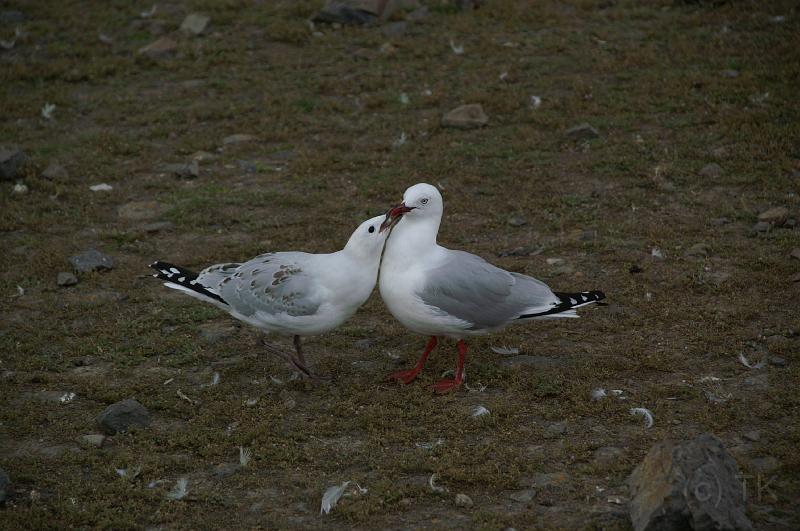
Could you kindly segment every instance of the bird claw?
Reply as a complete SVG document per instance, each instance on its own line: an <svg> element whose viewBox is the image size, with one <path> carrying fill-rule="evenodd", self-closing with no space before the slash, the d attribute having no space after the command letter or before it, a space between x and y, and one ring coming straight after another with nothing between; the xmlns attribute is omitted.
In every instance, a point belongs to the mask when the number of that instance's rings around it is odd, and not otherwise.
<svg viewBox="0 0 800 531"><path fill-rule="evenodd" d="M386 381L397 381L401 382L406 385L412 383L416 378L420 371L418 370L413 369L409 370L405 370L394 372L387 376Z"/></svg>
<svg viewBox="0 0 800 531"><path fill-rule="evenodd" d="M444 379L434 384L433 389L436 394L444 394L454 390L461 386L462 382L461 380L451 379Z"/></svg>

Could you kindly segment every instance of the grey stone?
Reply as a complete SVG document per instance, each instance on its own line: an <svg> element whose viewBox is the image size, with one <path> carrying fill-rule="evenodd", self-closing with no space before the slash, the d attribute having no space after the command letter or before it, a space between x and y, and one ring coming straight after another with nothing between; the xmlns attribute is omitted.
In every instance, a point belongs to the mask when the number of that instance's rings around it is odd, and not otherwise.
<svg viewBox="0 0 800 531"><path fill-rule="evenodd" d="M199 164L197 160L193 159L189 163L181 164L169 164L164 167L164 172L172 173L181 178L191 179L199 177Z"/></svg>
<svg viewBox="0 0 800 531"><path fill-rule="evenodd" d="M150 415L148 411L144 406L134 399L127 399L108 406L95 420L105 434L109 435L113 435L117 433L126 431L132 427L147 427L150 423Z"/></svg>
<svg viewBox="0 0 800 531"><path fill-rule="evenodd" d="M531 366L539 368L546 368L557 367L565 365L564 360L542 356L528 355L520 355L504 359L499 363L502 365L508 367Z"/></svg>
<svg viewBox="0 0 800 531"><path fill-rule="evenodd" d="M473 506L474 504L473 500L467 495L462 493L458 493L455 498L455 504L457 507L468 508Z"/></svg>
<svg viewBox="0 0 800 531"><path fill-rule="evenodd" d="M468 104L457 107L445 114L442 119L442 126L463 129L469 129L478 128L484 126L488 123L488 117L480 104Z"/></svg>
<svg viewBox="0 0 800 531"><path fill-rule="evenodd" d="M701 530L752 530L752 525L746 515L746 503L736 461L727 451L720 440L710 434L703 434L693 439L682 441L662 441L655 444L644 459L635 469L628 480L632 497L628 507L635 531L676 530L688 529Z"/></svg>
<svg viewBox="0 0 800 531"><path fill-rule="evenodd" d="M788 218L789 210L784 207L773 207L759 214L758 219L759 222L763 222L777 226L781 226L785 224Z"/></svg>
<svg viewBox="0 0 800 531"><path fill-rule="evenodd" d="M517 227L523 226L527 224L527 220L523 216L517 215L513 215L508 218L507 222L510 226Z"/></svg>
<svg viewBox="0 0 800 531"><path fill-rule="evenodd" d="M717 177L721 176L724 172L722 168L719 164L715 163L709 163L699 170L699 175L706 177Z"/></svg>
<svg viewBox="0 0 800 531"><path fill-rule="evenodd" d="M566 431L567 426L566 422L562 421L563 422L557 422L552 424L545 429L544 434L545 438L558 438L562 436Z"/></svg>
<svg viewBox="0 0 800 531"><path fill-rule="evenodd" d="M57 285L64 287L73 286L77 284L78 280L76 276L71 272L60 272L57 276Z"/></svg>
<svg viewBox="0 0 800 531"><path fill-rule="evenodd" d="M0 467L0 506L6 503L7 493L10 489L11 482L9 477L7 473Z"/></svg>
<svg viewBox="0 0 800 531"><path fill-rule="evenodd" d="M13 180L20 177L20 172L29 159L27 155L20 149L15 147L0 147L0 180Z"/></svg>
<svg viewBox="0 0 800 531"><path fill-rule="evenodd" d="M82 273L98 270L111 270L114 266L114 262L113 258L94 249L88 249L88 250L69 258L69 261L77 272Z"/></svg>
<svg viewBox="0 0 800 531"><path fill-rule="evenodd" d="M534 499L536 495L536 491L532 489L525 489L523 490L515 491L509 495L509 498L515 501L523 503L528 503Z"/></svg>
<svg viewBox="0 0 800 531"><path fill-rule="evenodd" d="M256 140L255 136L247 134L235 134L227 136L223 140L223 145L228 145L249 142Z"/></svg>
<svg viewBox="0 0 800 531"><path fill-rule="evenodd" d="M145 232L150 233L155 233L170 230L174 228L174 223L167 221L162 221L160 222L155 222L144 225L142 228Z"/></svg>
<svg viewBox="0 0 800 531"><path fill-rule="evenodd" d="M754 224L751 230L754 233L759 233L768 232L772 226L770 223L763 221L759 221Z"/></svg>
<svg viewBox="0 0 800 531"><path fill-rule="evenodd" d="M165 209L163 205L156 201L135 201L124 204L118 207L117 211L120 218L132 221L141 221L154 219L162 215Z"/></svg>
<svg viewBox="0 0 800 531"><path fill-rule="evenodd" d="M320 23L361 25L369 25L376 21L383 11L383 7L388 3L380 0L328 0L320 12L313 18L313 22Z"/></svg>
<svg viewBox="0 0 800 531"><path fill-rule="evenodd" d="M200 35L205 31L211 18L208 16L197 13L191 13L185 17L180 27L181 31L195 35Z"/></svg>
<svg viewBox="0 0 800 531"><path fill-rule="evenodd" d="M777 356L770 356L768 361L772 365L778 367L785 367L786 365L786 361L784 358Z"/></svg>
<svg viewBox="0 0 800 531"><path fill-rule="evenodd" d="M619 462L624 452L621 448L608 446L596 449L593 454L594 460L603 465L608 465Z"/></svg>
<svg viewBox="0 0 800 531"><path fill-rule="evenodd" d="M177 42L168 37L162 37L148 45L139 49L138 53L149 57L153 59L161 59L169 57L173 55L177 49Z"/></svg>
<svg viewBox="0 0 800 531"><path fill-rule="evenodd" d="M107 439L106 435L100 434L88 434L82 436L79 442L86 447L90 447L101 448Z"/></svg>
<svg viewBox="0 0 800 531"><path fill-rule="evenodd" d="M588 140L597 138L600 136L598 131L588 123L584 122L570 128L565 132L565 136L573 140Z"/></svg>
<svg viewBox="0 0 800 531"><path fill-rule="evenodd" d="M704 243L699 243L692 246L688 249L684 253L686 257L697 258L706 258L711 254L711 249L709 245Z"/></svg>
<svg viewBox="0 0 800 531"><path fill-rule="evenodd" d="M744 438L751 441L756 442L760 440L760 434L757 430L753 430L743 434Z"/></svg>
<svg viewBox="0 0 800 531"><path fill-rule="evenodd" d="M59 164L55 163L51 163L42 173L42 177L52 180L62 180L66 179L70 176L67 171L64 167Z"/></svg>
<svg viewBox="0 0 800 531"><path fill-rule="evenodd" d="M724 146L720 146L713 148L710 152L711 156L718 160L722 160L727 158L729 154L728 149Z"/></svg>

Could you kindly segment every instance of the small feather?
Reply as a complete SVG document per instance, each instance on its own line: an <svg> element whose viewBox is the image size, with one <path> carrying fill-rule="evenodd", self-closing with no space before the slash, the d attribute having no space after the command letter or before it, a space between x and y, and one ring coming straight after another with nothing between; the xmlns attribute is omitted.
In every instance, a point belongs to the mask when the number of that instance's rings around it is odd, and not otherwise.
<svg viewBox="0 0 800 531"><path fill-rule="evenodd" d="M506 355L515 355L520 353L520 348L501 346L502 347L490 346L491 350L497 354Z"/></svg>
<svg viewBox="0 0 800 531"><path fill-rule="evenodd" d="M246 467L249 463L252 457L252 453L251 450L240 446L239 449L239 462L242 467Z"/></svg>
<svg viewBox="0 0 800 531"><path fill-rule="evenodd" d="M76 393L72 392L67 392L62 395L58 400L62 403L66 403L70 402L76 398Z"/></svg>
<svg viewBox="0 0 800 531"><path fill-rule="evenodd" d="M471 416L474 417L479 417L490 414L490 411L485 407L481 405L477 405L473 410Z"/></svg>
<svg viewBox="0 0 800 531"><path fill-rule="evenodd" d="M328 488L323 495L321 505L320 514L329 514L331 510L335 507L339 500L343 495L347 487L350 483L350 481L346 481L339 485L335 485Z"/></svg>
<svg viewBox="0 0 800 531"><path fill-rule="evenodd" d="M641 416L645 418L645 428L648 429L652 427L654 423L654 418L653 413L649 410L645 408L637 407L639 408L630 408L630 414L632 415Z"/></svg>
<svg viewBox="0 0 800 531"><path fill-rule="evenodd" d="M447 490L445 488L440 486L436 484L436 480L438 479L438 474L435 473L430 476L429 481L429 486L433 492L438 493L443 493Z"/></svg>
<svg viewBox="0 0 800 531"><path fill-rule="evenodd" d="M169 499L176 500L183 499L188 493L187 486L188 488L188 480L185 478L181 478L177 480L175 487L165 496Z"/></svg>
<svg viewBox="0 0 800 531"><path fill-rule="evenodd" d="M765 358L759 362L755 364L751 364L744 354L740 353L738 357L739 362L746 367L750 369L759 369L763 368L766 364Z"/></svg>
<svg viewBox="0 0 800 531"><path fill-rule="evenodd" d="M591 398L596 401L601 399L607 396L605 389L601 388L597 388L591 391Z"/></svg>
<svg viewBox="0 0 800 531"><path fill-rule="evenodd" d="M451 38L449 43L452 50L456 55L461 55L464 53L464 49L463 45L456 45L453 40Z"/></svg>

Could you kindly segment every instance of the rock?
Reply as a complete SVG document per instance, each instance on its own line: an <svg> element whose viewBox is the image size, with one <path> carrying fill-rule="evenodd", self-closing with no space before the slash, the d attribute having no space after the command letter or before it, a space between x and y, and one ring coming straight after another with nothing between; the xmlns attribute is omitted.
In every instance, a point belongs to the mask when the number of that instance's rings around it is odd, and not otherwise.
<svg viewBox="0 0 800 531"><path fill-rule="evenodd" d="M73 286L78 283L78 279L73 273L69 272L60 272L57 276L57 285L64 287Z"/></svg>
<svg viewBox="0 0 800 531"><path fill-rule="evenodd" d="M90 249L77 255L70 257L69 261L77 272L82 273L98 270L111 270L114 266L114 262L113 258L100 252L95 249Z"/></svg>
<svg viewBox="0 0 800 531"><path fill-rule="evenodd" d="M501 360L500 364L507 367L532 366L538 368L546 368L559 367L565 365L564 360L542 356L528 355L519 355Z"/></svg>
<svg viewBox="0 0 800 531"><path fill-rule="evenodd" d="M739 77L739 71L737 70L732 69L728 69L720 72L721 76L727 78L735 78Z"/></svg>
<svg viewBox="0 0 800 531"><path fill-rule="evenodd" d="M107 438L106 435L100 434L88 434L82 436L79 441L83 446L90 447L94 447L98 448L102 447Z"/></svg>
<svg viewBox="0 0 800 531"><path fill-rule="evenodd" d="M153 59L162 59L173 55L177 49L177 42L168 37L162 37L146 46L138 50L138 54L147 56Z"/></svg>
<svg viewBox="0 0 800 531"><path fill-rule="evenodd" d="M566 422L562 421L563 422L557 422L552 424L545 429L544 434L545 437L550 439L562 437L566 431L567 426Z"/></svg>
<svg viewBox="0 0 800 531"><path fill-rule="evenodd" d="M598 131L588 123L584 122L570 128L565 132L565 136L573 140L588 140L597 138L600 136Z"/></svg>
<svg viewBox="0 0 800 531"><path fill-rule="evenodd" d="M621 448L609 446L605 447L601 447L594 451L593 456L598 463L605 465L613 464L619 462L624 452Z"/></svg>
<svg viewBox="0 0 800 531"><path fill-rule="evenodd" d="M40 174L45 178L51 180L66 180L69 176L67 170L62 166L56 163L52 163Z"/></svg>
<svg viewBox="0 0 800 531"><path fill-rule="evenodd" d="M761 233L768 232L772 226L770 223L763 221L759 221L751 227L751 232L756 233Z"/></svg>
<svg viewBox="0 0 800 531"><path fill-rule="evenodd" d="M124 204L118 207L117 211L120 218L132 221L140 221L153 219L162 215L165 209L163 205L156 201L135 201Z"/></svg>
<svg viewBox="0 0 800 531"><path fill-rule="evenodd" d="M770 356L768 360L770 364L776 367L785 367L786 365L786 361L784 358L777 356Z"/></svg>
<svg viewBox="0 0 800 531"><path fill-rule="evenodd" d="M760 434L757 430L753 430L743 434L744 438L751 441L756 442L760 440Z"/></svg>
<svg viewBox="0 0 800 531"><path fill-rule="evenodd" d="M455 503L457 507L468 508L473 506L474 504L473 500L467 495L462 493L458 493L455 498Z"/></svg>
<svg viewBox="0 0 800 531"><path fill-rule="evenodd" d="M711 254L711 249L709 245L704 243L699 243L692 246L684 252L684 256L692 258L706 258Z"/></svg>
<svg viewBox="0 0 800 531"><path fill-rule="evenodd" d="M148 411L144 406L134 399L127 399L108 406L97 418L96 421L106 435L113 435L117 433L126 431L131 427L147 427L150 423L150 415Z"/></svg>
<svg viewBox="0 0 800 531"><path fill-rule="evenodd" d="M564 258L552 257L551 258L547 258L546 261L547 265L554 266L563 265L565 262Z"/></svg>
<svg viewBox="0 0 800 531"><path fill-rule="evenodd" d="M160 222L155 222L144 225L141 229L150 234L170 230L174 228L174 223L166 221Z"/></svg>
<svg viewBox="0 0 800 531"><path fill-rule="evenodd" d="M772 207L758 215L758 221L777 226L781 226L785 224L788 218L789 210L784 207Z"/></svg>
<svg viewBox="0 0 800 531"><path fill-rule="evenodd" d="M719 164L715 163L709 163L699 170L699 175L705 177L717 177L721 176L724 172L722 168Z"/></svg>
<svg viewBox="0 0 800 531"><path fill-rule="evenodd" d="M522 216L517 215L513 215L508 218L507 222L510 226L517 227L523 226L527 224L527 220Z"/></svg>
<svg viewBox="0 0 800 531"><path fill-rule="evenodd" d="M796 273L791 279L792 282L800 282L800 273Z"/></svg>
<svg viewBox="0 0 800 531"><path fill-rule="evenodd" d="M255 136L247 134L234 134L229 136L228 136L223 139L223 145L228 145L249 142L256 140Z"/></svg>
<svg viewBox="0 0 800 531"><path fill-rule="evenodd" d="M179 177L188 179L193 178L197 178L199 175L199 164L197 160L192 160L188 163L182 164L169 164L165 166L163 171L174 174Z"/></svg>
<svg viewBox="0 0 800 531"><path fill-rule="evenodd" d="M10 489L10 479L7 473L0 467L0 506L4 505L7 497L7 493Z"/></svg>
<svg viewBox="0 0 800 531"><path fill-rule="evenodd" d="M0 180L13 180L21 176L20 173L22 168L26 165L29 160L28 156L21 150L15 147L0 147Z"/></svg>
<svg viewBox="0 0 800 531"><path fill-rule="evenodd" d="M536 495L536 491L532 489L525 489L518 491L514 492L509 495L509 498L515 501L523 503L527 503L533 500Z"/></svg>
<svg viewBox="0 0 800 531"><path fill-rule="evenodd" d="M202 34L206 29L211 17L197 13L191 13L185 17L180 27L180 30L186 33L197 35Z"/></svg>
<svg viewBox="0 0 800 531"><path fill-rule="evenodd" d="M191 155L190 159L198 162L199 163L207 162L216 159L215 155L209 152L200 150L202 151L198 151Z"/></svg>
<svg viewBox="0 0 800 531"><path fill-rule="evenodd" d="M313 22L320 23L364 25L368 25L376 21L378 17L384 14L384 8L390 3L383 0L328 0L326 4L318 14L313 18Z"/></svg>
<svg viewBox="0 0 800 531"><path fill-rule="evenodd" d="M721 441L711 434L703 434L693 439L684 441L662 441L655 444L644 459L635 469L628 480L632 497L629 506L630 516L635 530L680 530L684 529L705 530L719 529L740 530L752 530L752 525L746 515L746 505L735 459L726 451Z"/></svg>
<svg viewBox="0 0 800 531"><path fill-rule="evenodd" d="M442 119L442 125L446 127L450 127L462 129L469 129L478 128L484 126L488 123L488 117L480 104L467 104L458 107L445 114Z"/></svg>

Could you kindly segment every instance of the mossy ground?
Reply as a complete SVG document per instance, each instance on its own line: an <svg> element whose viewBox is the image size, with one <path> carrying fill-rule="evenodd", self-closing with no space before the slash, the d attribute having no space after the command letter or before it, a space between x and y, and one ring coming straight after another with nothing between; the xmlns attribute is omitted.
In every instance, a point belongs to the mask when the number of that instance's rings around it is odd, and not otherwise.
<svg viewBox="0 0 800 531"><path fill-rule="evenodd" d="M750 484L749 514L758 529L797 527L800 345L798 262L788 256L800 243L800 230L778 229L754 237L750 232L759 210L781 204L798 214L800 13L790 1L705 3L611 1L533 2L490 0L480 10L460 12L437 0L425 20L410 23L405 36L386 38L379 28L321 28L315 37L305 21L320 7L317 1L204 0L160 3L153 19L138 18L151 2L21 2L27 19L14 50L0 52L0 140L22 146L40 168L59 160L70 176L48 181L32 171L21 196L3 182L0 213L3 249L0 414L0 465L14 481L1 527L212 528L628 528L626 509L607 499L626 495L625 479L655 441L712 431L732 449L743 472L773 480L761 497ZM501 267L538 276L559 290L604 289L612 305L584 310L582 320L536 323L470 342L469 381L487 389L434 398L429 385L455 361L453 344L440 346L420 380L407 388L381 383L386 373L413 363L425 343L394 322L376 294L352 320L336 332L307 341L307 356L318 371L335 377L332 386L288 381L289 371L257 345L257 333L244 327L215 344L201 339L198 327L231 319L167 289L148 276L147 263L158 258L195 267L272 250L330 251L339 247L359 221L383 211L419 180L442 186L447 208L439 241L482 255ZM132 396L154 415L153 427L117 436L103 449L83 449L75 440L97 430L92 419L110 403ZM155 61L135 53L196 10L212 17L208 33L196 39L179 35L176 55ZM91 245L114 256L118 264L112 272L83 275L74 289L55 286L68 257ZM120 204L157 199L174 228L153 233L117 215ZM441 114L462 103L481 103L491 119L487 127L469 132L440 127ZM348 479L370 491L342 501L330 516L317 515L324 488ZM197 180L181 180L159 170L202 149L213 153ZM505 367L490 345L509 345L555 361L551 366ZM787 366L750 371L735 361L739 352L757 360L764 352L784 358ZM252 463L230 475L215 474L214 466L238 460L238 446L253 449ZM598 139L572 142L563 132L579 122L589 122L601 132ZM179 476L189 478L189 495L179 502L164 497ZM623 389L628 399L589 400L594 387ZM74 391L78 398L67 404L39 399L42 391ZM646 406L656 414L652 430L627 410ZM700 241L711 246L709 258L686 258L685 250ZM520 246L542 251L532 256L499 258L498 253ZM617 459L598 460L594 450L610 446L622 449ZM253 134L257 141L221 146L224 136ZM511 500L509 494L534 484L530 502ZM142 467L135 480L119 478L114 468ZM724 168L718 177L697 174L710 161ZM426 484L434 472L448 492L436 494ZM474 507L456 508L455 493L471 495ZM39 116L44 103L57 104L52 121ZM480 403L491 415L475 421L469 412ZM512 212L529 220L519 228L505 223ZM113 192L92 193L89 184L112 183ZM710 403L705 391L729 398L723 403ZM452 53L450 38L465 48L463 56ZM663 249L666 260L652 259L651 248ZM757 459L769 456L778 461L767 469ZM568 267L546 264L551 257L563 258ZM530 96L541 96L541 108L532 109ZM768 382L744 383L764 372ZM547 427L565 421L563 435ZM199 403L178 399L178 389ZM430 450L416 444L444 441ZM215 371L220 385L206 386Z"/></svg>

